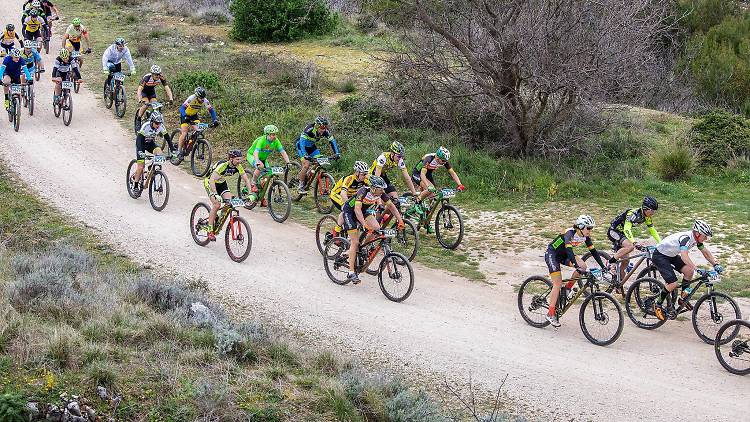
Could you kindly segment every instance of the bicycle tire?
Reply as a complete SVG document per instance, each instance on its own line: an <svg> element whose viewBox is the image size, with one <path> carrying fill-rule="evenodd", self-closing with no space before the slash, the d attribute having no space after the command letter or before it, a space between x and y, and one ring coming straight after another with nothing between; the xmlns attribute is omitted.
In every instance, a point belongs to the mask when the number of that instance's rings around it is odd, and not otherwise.
<svg viewBox="0 0 750 422"><path fill-rule="evenodd" d="M287 220L291 212L291 196L287 186L283 181L273 178L272 183L267 192L267 205L269 213L274 221L281 223ZM277 211L274 204L278 204L281 209ZM281 196L285 197L283 200Z"/></svg>
<svg viewBox="0 0 750 422"><path fill-rule="evenodd" d="M118 118L122 118L126 112L127 104L127 98L125 92L124 86L121 84L116 85L115 91L115 100L114 98L115 106L115 114Z"/></svg>
<svg viewBox="0 0 750 422"><path fill-rule="evenodd" d="M137 165L137 160L132 159L129 164L126 171L126 188L130 197L134 199L138 199L141 193L136 192L131 182L131 178L134 173L134 170Z"/></svg>
<svg viewBox="0 0 750 422"><path fill-rule="evenodd" d="M326 172L321 172L319 178L315 182L313 195L315 204L318 211L323 214L330 214L334 206L330 196L331 191L335 183L333 176Z"/></svg>
<svg viewBox="0 0 750 422"><path fill-rule="evenodd" d="M604 292L595 292L585 298L579 310L579 324L584 335L591 343L600 346L606 346L612 344L618 339L622 332L624 323L621 306L613 296ZM602 325L609 324L611 318L610 311L596 316L597 301L606 301L613 305L616 310L617 326L615 333L608 338L600 339L592 335L592 331L585 321L589 306L594 316L594 320Z"/></svg>
<svg viewBox="0 0 750 422"><path fill-rule="evenodd" d="M299 173L301 170L301 164L295 161L291 161L289 166L285 170L285 174L284 181L289 188L291 185L291 189L297 190L299 185ZM301 200L305 195L297 193L291 199L296 202Z"/></svg>
<svg viewBox="0 0 750 422"><path fill-rule="evenodd" d="M61 110L63 122L65 126L69 126L72 120L73 106L73 102L72 95L68 92L64 94L63 106Z"/></svg>
<svg viewBox="0 0 750 422"><path fill-rule="evenodd" d="M243 178L240 176L238 176L237 181L237 197L242 198L245 202L244 208L250 210L254 209L258 202L256 194L256 201L251 201L244 195L242 193L244 182ZM246 187L248 190L249 192L249 187Z"/></svg>
<svg viewBox="0 0 750 422"><path fill-rule="evenodd" d="M645 277L638 279L630 285L625 296L625 306L627 315L637 327L648 330L652 330L660 327L666 323L666 321L661 321L653 314L652 305L656 298L665 287L660 281L652 278ZM637 319L637 315L641 315L643 321ZM659 292L655 291L658 287ZM646 282L648 285L644 286Z"/></svg>
<svg viewBox="0 0 750 422"><path fill-rule="evenodd" d="M549 295L549 291L552 287L552 282L545 277L539 276L531 276L524 281L519 288L517 301L519 312L524 320L530 325L537 328L543 328L551 324L546 319L546 314L549 308L546 298L542 300L540 296L544 297ZM543 309L545 310L539 319L533 319L528 316L526 312L527 308L530 310ZM527 307L526 302L525 304L524 296L531 298ZM529 287L535 282L542 285L534 287ZM539 290L539 292L532 292L533 289ZM530 291L525 295L523 294L526 290Z"/></svg>
<svg viewBox="0 0 750 422"><path fill-rule="evenodd" d="M53 99L53 112L56 118L59 118L60 114L61 114L62 108L60 105L60 101L58 98L58 101L54 101ZM61 95L62 97L62 92Z"/></svg>
<svg viewBox="0 0 750 422"><path fill-rule="evenodd" d="M211 208L205 203L202 202L195 204L191 212L189 224L190 224L190 229L191 235L196 244L203 246L209 245L210 241L207 236L207 231L208 218ZM201 210L205 210L205 217L198 215ZM205 235L201 236L200 232L205 232Z"/></svg>
<svg viewBox="0 0 750 422"><path fill-rule="evenodd" d="M14 111L13 120L13 127L15 132L18 132L20 127L20 122L21 108L20 101L18 97L15 96L11 98L13 103L12 107Z"/></svg>
<svg viewBox="0 0 750 422"><path fill-rule="evenodd" d="M316 229L315 233L316 239L316 244L322 256L324 254L324 250L327 243L325 240L325 236L328 231L328 227L333 227L337 226L337 222L335 217L329 214L322 216L316 225ZM327 222L330 224L327 226L323 226Z"/></svg>
<svg viewBox="0 0 750 422"><path fill-rule="evenodd" d="M737 335L741 326L746 327L750 332L750 322L739 319L725 322L717 333L714 343L715 351L717 358L724 369L733 374L742 376L750 374L750 366L744 369L738 369L731 365L723 355L721 346L726 345L730 340L733 343L731 348L724 348L724 350L729 349L734 351L735 347L740 346L740 344L734 344L734 339ZM724 341L720 341L723 337L724 332L733 326L736 326L735 331L730 339ZM744 361L750 360L750 353ZM742 351L740 355L748 352ZM747 342L744 342L744 346L747 346ZM730 355L729 357L734 357Z"/></svg>
<svg viewBox="0 0 750 422"><path fill-rule="evenodd" d="M240 216L234 216L233 221L229 219L225 232L225 248L229 256L234 262L241 263L248 257L252 247L252 233L249 225L245 219ZM245 251L238 255L233 252L229 242L237 240L246 244ZM238 230L239 234L236 239L231 239L234 233L237 233ZM234 228L229 224L235 224L237 228ZM244 228L245 232L241 233Z"/></svg>
<svg viewBox="0 0 750 422"><path fill-rule="evenodd" d="M415 224L409 220L404 220L404 230L398 232L396 237L391 240L391 248L396 252L403 254L411 262L413 261L417 254L420 242L419 233ZM398 224L396 220L391 224L391 228L396 229ZM413 239L412 246L409 245L409 239Z"/></svg>
<svg viewBox="0 0 750 422"><path fill-rule="evenodd" d="M27 88L28 96L27 103L28 101L29 116L33 116L34 112L35 102L35 97L34 92L33 85L29 85Z"/></svg>
<svg viewBox="0 0 750 422"><path fill-rule="evenodd" d="M175 150L170 152L170 163L176 166L180 165L184 158L185 157L179 157L176 152L179 147L179 137L181 133L181 129L176 129L171 132L170 137L170 141L172 141L172 146L174 146ZM177 139L178 144L174 144L175 139Z"/></svg>
<svg viewBox="0 0 750 422"><path fill-rule="evenodd" d="M40 79L41 74L37 71L35 71L35 73L34 78L37 83Z"/></svg>
<svg viewBox="0 0 750 422"><path fill-rule="evenodd" d="M79 93L81 85L81 84L79 80L74 80L74 91L75 93Z"/></svg>
<svg viewBox="0 0 750 422"><path fill-rule="evenodd" d="M205 177L211 169L212 159L212 148L210 143L204 139L197 139L191 151L191 170L196 177ZM205 168L202 169L198 167L197 160L205 161Z"/></svg>
<svg viewBox="0 0 750 422"><path fill-rule="evenodd" d="M379 284L382 292L388 300L395 302L403 302L412 294L414 286L414 274L412 266L404 255L397 252L389 252L380 262L379 266L378 277ZM404 273L403 271L399 272L391 269L391 267L397 268L398 266L405 267L408 271L408 285L405 292L401 294L392 294L390 290L385 287L384 276L386 269L388 278L394 281L394 277ZM401 282L396 283L401 285Z"/></svg>
<svg viewBox="0 0 750 422"><path fill-rule="evenodd" d="M451 205L442 205L440 210L437 212L434 224L435 224L435 234L440 245L446 249L455 250L460 244L464 235L464 225L462 217L458 209ZM451 243L446 241L441 234L442 232L440 226L441 217L446 213L455 213L459 227L459 232L455 241Z"/></svg>
<svg viewBox="0 0 750 422"><path fill-rule="evenodd" d="M737 303L729 295L715 291L701 296L696 302L692 311L692 325L699 338L706 343L713 345L716 337L716 333L722 324L726 321L743 318L742 317L740 309ZM698 326L699 317L698 313L702 309L702 305L707 304L710 311L710 303L706 301L712 298L723 298L734 309L734 315L720 315L721 320L711 320L714 322L716 331L714 332L706 332L706 330L701 330Z"/></svg>
<svg viewBox="0 0 750 422"><path fill-rule="evenodd" d="M350 244L347 238L337 237L327 244L323 254L323 260L326 273L331 281L339 285L346 285L351 281L347 278L348 272L348 262L347 257Z"/></svg>
<svg viewBox="0 0 750 422"><path fill-rule="evenodd" d="M138 111L137 109L135 114L134 112L134 131L137 137L138 132L140 129L142 125L142 120L138 115Z"/></svg>
<svg viewBox="0 0 750 422"><path fill-rule="evenodd" d="M154 210L159 212L163 210L166 206L168 202L169 198L169 181L166 174L160 170L155 170L152 176L151 181L149 185L149 200L151 205ZM156 204L155 197L157 189L161 189L164 193L164 201L159 205Z"/></svg>
<svg viewBox="0 0 750 422"><path fill-rule="evenodd" d="M111 109L114 102L114 98L111 92L111 88L109 84L107 84L105 79L105 81L103 89L103 98L104 104L107 109Z"/></svg>

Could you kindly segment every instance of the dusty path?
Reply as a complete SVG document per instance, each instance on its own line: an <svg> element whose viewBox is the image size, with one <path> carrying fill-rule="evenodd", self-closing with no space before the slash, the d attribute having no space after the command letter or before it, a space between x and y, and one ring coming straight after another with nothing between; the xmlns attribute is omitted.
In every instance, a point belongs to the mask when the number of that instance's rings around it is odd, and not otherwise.
<svg viewBox="0 0 750 422"><path fill-rule="evenodd" d="M341 350L374 352L385 359L393 355L393 363L407 362L410 369L465 379L469 373L490 389L508 373L505 390L509 395L561 420L664 419L655 409L660 407L669 415L685 415L686 399L691 420L745 420L750 412L750 377L729 376L716 361L711 348L698 340L688 322L671 323L656 332L639 330L627 321L621 340L606 348L592 346L582 335L575 318L568 317L560 330L531 328L522 321L516 309L515 297L506 286L493 287L471 283L438 271L416 266L417 284L412 297L403 304L392 304L382 296L374 279L369 277L360 285L341 287L328 282L310 230L290 222L279 226L264 212L243 212L252 225L254 249L247 261L239 265L229 261L221 241L202 249L192 242L187 225L191 205L206 198L199 181L169 165L167 169L172 189L168 206L162 213L153 212L146 199L131 200L124 187L124 172L134 152L134 138L116 123L113 116L88 89L76 95L72 126L66 127L53 116L50 103L51 85L48 72L37 86L37 109L35 117L23 116L19 134L14 133L6 120L0 121L0 146L5 161L44 198L100 232L101 236L140 261L163 265L180 264L173 269L185 275L205 278L214 293L254 308L261 308L287 325L310 333L310 340L336 345ZM15 20L22 0L10 0L11 7L3 8L0 22ZM543 270L509 256L502 258L517 272L522 264L527 275ZM86 64L95 65L99 57L93 57ZM44 56L50 69L53 56Z"/></svg>

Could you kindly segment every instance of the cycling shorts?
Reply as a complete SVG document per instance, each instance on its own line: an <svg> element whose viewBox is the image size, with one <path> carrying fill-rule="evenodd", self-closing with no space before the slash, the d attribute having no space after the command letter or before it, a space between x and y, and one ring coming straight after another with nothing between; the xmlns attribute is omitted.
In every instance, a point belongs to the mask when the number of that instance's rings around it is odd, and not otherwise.
<svg viewBox="0 0 750 422"><path fill-rule="evenodd" d="M76 42L75 41L67 40L67 42L69 42L73 48L74 51L79 52L80 52L81 44L81 42L80 41Z"/></svg>
<svg viewBox="0 0 750 422"><path fill-rule="evenodd" d="M674 270L681 271L685 264L679 255L672 257L664 255L657 250L655 250L652 256L652 260L664 280L665 280L666 284L672 283L677 281L677 276Z"/></svg>
<svg viewBox="0 0 750 422"><path fill-rule="evenodd" d="M200 123L200 119L198 115L190 116L185 115L187 116L181 116L180 120L181 126L181 127L186 126L196 125Z"/></svg>
<svg viewBox="0 0 750 422"><path fill-rule="evenodd" d="M24 28L23 32L24 38L26 40L34 40L42 37L42 33L41 28L39 30L31 32L27 31Z"/></svg>
<svg viewBox="0 0 750 422"><path fill-rule="evenodd" d="M615 251L619 250L622 246L622 242L627 239L624 233L614 229L610 228L607 234L608 238L611 242Z"/></svg>
<svg viewBox="0 0 750 422"><path fill-rule="evenodd" d="M222 196L226 193L230 192L226 181L222 181L224 182L219 182L215 183L216 191L218 194ZM213 194L210 188L210 183L209 178L204 178L204 187L210 199Z"/></svg>
<svg viewBox="0 0 750 422"><path fill-rule="evenodd" d="M253 169L257 168L255 159L253 158L255 157L251 157L248 161L250 165ZM269 168L267 161L268 160L260 160L260 164L261 162L266 170L267 169Z"/></svg>
<svg viewBox="0 0 750 422"><path fill-rule="evenodd" d="M566 255L559 255L552 247L548 247L545 253L544 257L550 274L561 273L561 264L569 267L574 267L575 263L568 259Z"/></svg>
<svg viewBox="0 0 750 422"><path fill-rule="evenodd" d="M392 193L397 191L396 187L392 184L388 177L385 173L381 173L381 177L382 177L386 184L385 193L388 194Z"/></svg>
<svg viewBox="0 0 750 422"><path fill-rule="evenodd" d="M9 76L10 78L10 83L13 84L21 84L21 76L20 72L18 75L11 75L6 73L5 76Z"/></svg>
<svg viewBox="0 0 750 422"><path fill-rule="evenodd" d="M414 171L411 176L413 182L416 186L420 186L421 180L421 171ZM426 179L435 187L435 183L433 177L433 172L431 171L427 171L426 174Z"/></svg>
<svg viewBox="0 0 750 422"><path fill-rule="evenodd" d="M147 99L149 100L154 99L154 101L157 97L155 87L150 87L146 86L142 88L141 95L141 99Z"/></svg>
<svg viewBox="0 0 750 422"><path fill-rule="evenodd" d="M143 152L154 153L154 149L158 147L154 141L148 141L144 139L142 141L139 136L136 140L136 160L140 163L144 163L144 157L142 157Z"/></svg>

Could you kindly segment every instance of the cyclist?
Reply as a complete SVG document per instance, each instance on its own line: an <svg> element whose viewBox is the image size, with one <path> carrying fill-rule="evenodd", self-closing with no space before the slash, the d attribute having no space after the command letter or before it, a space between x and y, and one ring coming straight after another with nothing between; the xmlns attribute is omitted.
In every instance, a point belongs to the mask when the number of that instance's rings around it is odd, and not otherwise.
<svg viewBox="0 0 750 422"><path fill-rule="evenodd" d="M369 235L375 230L379 230L380 226L374 214L378 205L382 203L385 207L389 211L397 218L399 230L403 229L404 223L401 214L385 192L387 185L382 177L371 175L369 179L370 186L364 186L357 190L356 194L345 203L342 210L343 222L343 229L347 231L350 242L348 254L349 271L346 279L357 285L360 281L355 269L355 260L359 245L359 226L367 232L364 241L368 240Z"/></svg>
<svg viewBox="0 0 750 422"><path fill-rule="evenodd" d="M560 327L555 311L562 284L561 265L576 268L570 279L578 278L587 271L587 267L584 261L573 252L573 247L585 244L600 267L605 268L600 255L593 245L591 234L595 225L594 219L588 215L580 215L576 220L574 226L558 236L549 244L544 256L553 284L553 288L549 298L549 310L546 318L553 327ZM569 281L565 288L571 289L576 281Z"/></svg>
<svg viewBox="0 0 750 422"><path fill-rule="evenodd" d="M164 137L166 130L163 124L163 117L160 112L155 111L150 116L149 121L143 124L136 137L136 153L137 167L132 180L136 193L138 190L138 185L142 178L144 169L145 151L155 155L159 155L163 152L155 143L156 137Z"/></svg>
<svg viewBox="0 0 750 422"><path fill-rule="evenodd" d="M15 26L12 24L7 24L5 29L0 36L0 45L3 49L6 56L14 47L17 40L20 46L22 43L17 33L15 33Z"/></svg>
<svg viewBox="0 0 750 422"><path fill-rule="evenodd" d="M0 77L4 86L5 102L5 106L6 110L10 108L9 84L22 84L32 79L32 77L26 65L25 60L21 56L21 51L15 48L10 51L10 53L3 60L0 66Z"/></svg>
<svg viewBox="0 0 750 422"><path fill-rule="evenodd" d="M370 185L369 178L369 167L367 163L363 161L355 161L353 168L353 173L338 180L334 186L330 194L330 198L337 209L342 212L344 204L352 197L353 197L360 188ZM337 225L334 229L334 233L326 233L327 240L338 235L342 230L343 216L340 211L337 218Z"/></svg>
<svg viewBox="0 0 750 422"><path fill-rule="evenodd" d="M210 102L207 98L207 94L204 88L199 86L195 88L194 93L188 97L180 107L181 124L180 128L181 132L180 134L177 154L180 158L184 155L183 151L185 144L185 140L188 133L188 128L192 127L193 130L197 130L197 124L200 122L198 114L204 107L207 108L212 118L212 127L217 127L219 123L216 112Z"/></svg>
<svg viewBox="0 0 750 422"><path fill-rule="evenodd" d="M113 44L108 47L104 52L101 59L103 72L108 74L105 86L110 84L114 73L122 72L122 61L124 58L129 66L130 73L131 75L135 73L136 69L129 50L124 39L122 37L118 37Z"/></svg>
<svg viewBox="0 0 750 422"><path fill-rule="evenodd" d="M150 67L150 73L148 73L142 78L135 97L144 104L137 110L137 115L139 120L141 119L147 108L147 103L157 102L156 87L159 83L163 86L170 104L173 102L173 95L165 77L161 74L161 68L155 64Z"/></svg>
<svg viewBox="0 0 750 422"><path fill-rule="evenodd" d="M251 166L255 169L252 175L250 187L252 194L251 200L255 200L254 196L259 190L257 186L257 179L261 171L268 167L267 160L268 156L274 152L279 152L282 156L286 164L290 163L289 157L282 145L278 137L279 128L274 125L266 125L264 128L264 135L256 138L247 152L247 159Z"/></svg>
<svg viewBox="0 0 750 422"><path fill-rule="evenodd" d="M444 167L458 187L459 191L463 192L465 188L457 174L449 162L450 156L450 152L445 146L440 146L435 153L427 154L423 156L422 160L417 163L412 172L412 180L414 184L420 186L422 191L417 198L417 211L422 212L421 201L430 196L436 191L435 184L433 177L433 171L440 167Z"/></svg>
<svg viewBox="0 0 750 422"><path fill-rule="evenodd" d="M24 39L33 41L40 42L42 38L42 27L45 23L44 19L40 15L38 9L32 9L28 12L28 16L24 18L23 23L23 33Z"/></svg>
<svg viewBox="0 0 750 422"><path fill-rule="evenodd" d="M390 168L398 167L401 172L403 178L413 196L417 196L414 184L409 174L403 159L405 151L404 146L399 142L395 141L390 144L390 150L379 155L370 168L370 174L382 177L385 181L386 185L385 192L393 199L398 199L398 194L397 190L386 174ZM400 203L396 200L394 203L397 208L400 208Z"/></svg>
<svg viewBox="0 0 750 422"><path fill-rule="evenodd" d="M313 123L306 126L300 135L296 142L296 149L302 164L300 172L298 177L299 181L298 192L301 194L306 194L305 185L307 173L310 166L311 159L322 155L316 144L320 139L326 139L329 141L335 160L340 156L340 151L335 139L328 129L329 123L328 119L322 116L317 116Z"/></svg>
<svg viewBox="0 0 750 422"><path fill-rule="evenodd" d="M87 28L81 24L81 18L74 18L71 23L67 28L63 36L62 47L66 48L71 52L75 51L81 53L81 40L85 40L87 48L84 53L91 53L91 44L89 36L89 32ZM79 56L78 58L80 67L83 63L83 59Z"/></svg>
<svg viewBox="0 0 750 422"><path fill-rule="evenodd" d="M658 209L658 203L656 199L650 196L646 196L643 200L640 208L627 209L615 218L612 222L608 231L608 237L611 242L616 253L610 258L609 263L613 271L615 270L614 265L618 260L627 257L634 249L637 244L632 233L632 227L641 223L645 223L651 235L657 243L662 241L652 222L652 217ZM629 261L625 258L620 264L620 279L624 278L625 271ZM618 286L618 291L622 292L622 286Z"/></svg>
<svg viewBox="0 0 750 422"><path fill-rule="evenodd" d="M704 220L695 220L693 225L692 230L673 234L666 237L656 246L652 259L664 280L666 289L654 305L654 313L659 320L665 321L669 314L674 312L673 308L665 309L662 305L668 294L672 293L678 286L675 270L683 274L682 286L683 290L690 284L696 270L696 266L690 257L689 252L694 246L698 248L706 260L713 265L714 270L719 273L724 272L723 268L704 244L712 235L711 227Z"/></svg>
<svg viewBox="0 0 750 422"><path fill-rule="evenodd" d="M59 19L59 12L57 8L51 1L47 0L41 0L40 2L45 20L46 22L50 36L52 32L52 21Z"/></svg>
<svg viewBox="0 0 750 422"><path fill-rule="evenodd" d="M55 60L51 79L56 85L53 98L53 104L59 101L61 93L61 81L68 79L75 81L82 80L77 61L71 61L70 52L64 48L60 48L58 57ZM73 78L68 78L70 72L73 72Z"/></svg>
<svg viewBox="0 0 750 422"><path fill-rule="evenodd" d="M37 64L40 74L45 72L44 66L41 55L37 51L35 47L35 43L30 40L24 40L22 53L21 56L26 62L26 66L28 67L29 71L32 75L36 72Z"/></svg>
<svg viewBox="0 0 750 422"><path fill-rule="evenodd" d="M246 185L250 185L247 175L241 163L244 158L242 152L237 149L229 150L227 160L219 160L213 167L209 176L204 178L204 186L212 204L212 208L210 212L208 224L208 239L211 241L216 241L214 225L218 211L224 201L232 197L226 182L226 178L237 173L242 177Z"/></svg>

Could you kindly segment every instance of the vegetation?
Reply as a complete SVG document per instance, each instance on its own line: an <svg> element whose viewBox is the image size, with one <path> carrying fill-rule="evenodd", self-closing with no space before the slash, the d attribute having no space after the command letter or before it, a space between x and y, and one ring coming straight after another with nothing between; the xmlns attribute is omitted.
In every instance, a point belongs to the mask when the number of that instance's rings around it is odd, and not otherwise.
<svg viewBox="0 0 750 422"><path fill-rule="evenodd" d="M690 141L692 147L699 151L699 155L703 163L723 169L730 161L740 158L750 158L750 120L742 116L722 111L713 111L702 116L700 120L693 126Z"/></svg>
<svg viewBox="0 0 750 422"><path fill-rule="evenodd" d="M295 40L306 36L327 34L334 29L338 21L337 16L330 11L322 0L272 0L266 1L244 0L235 0L231 3L230 10L234 17L231 35L238 40L254 42L264 42L271 41L275 42Z"/></svg>

